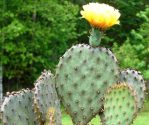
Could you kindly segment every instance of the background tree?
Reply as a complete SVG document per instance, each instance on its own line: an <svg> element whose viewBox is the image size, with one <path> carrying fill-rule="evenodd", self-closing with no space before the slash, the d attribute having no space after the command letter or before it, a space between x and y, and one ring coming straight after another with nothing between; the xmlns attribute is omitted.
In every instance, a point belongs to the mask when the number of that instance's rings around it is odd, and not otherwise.
<svg viewBox="0 0 149 125"><path fill-rule="evenodd" d="M141 71L143 74L145 78L145 79L149 79L149 34L149 6L147 6L145 10L138 13L137 16L138 18L142 20L143 23L141 24L139 28L135 30L131 30L131 34L127 37L127 39L123 44L122 46L118 46L118 45L116 42L113 49L120 63L120 66L124 68L130 67L132 68L136 68L136 69Z"/></svg>
<svg viewBox="0 0 149 125"><path fill-rule="evenodd" d="M0 2L1 6L3 6L3 14L0 19L0 23L1 27L0 31L4 34L3 51L2 61L3 65L4 73L4 83L5 90L10 91L16 89L20 89L20 87L31 87L34 81L43 69L49 69L53 70L58 61L59 58L71 44L75 42L78 36L76 31L77 23L78 18L76 16L79 10L78 6L73 4L69 2L59 2L56 0L43 0L39 1L29 0L23 1L25 0L5 0Z"/></svg>

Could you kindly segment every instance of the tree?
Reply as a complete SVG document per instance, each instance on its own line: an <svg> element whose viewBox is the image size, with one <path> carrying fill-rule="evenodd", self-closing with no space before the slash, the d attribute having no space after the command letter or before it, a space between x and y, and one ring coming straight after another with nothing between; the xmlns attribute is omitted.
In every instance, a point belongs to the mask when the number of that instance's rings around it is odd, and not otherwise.
<svg viewBox="0 0 149 125"><path fill-rule="evenodd" d="M117 46L119 45L115 43L113 49L116 54L117 57L120 63L120 66L124 68L125 68L129 67L134 68L141 71L143 74L145 78L145 79L149 79L149 34L148 36L149 30L149 6L147 6L145 10L138 13L137 15L142 21L143 22L137 30L132 29L131 31L131 35L128 36L127 39L122 46Z"/></svg>
<svg viewBox="0 0 149 125"><path fill-rule="evenodd" d="M4 83L5 91L10 91L16 89L20 89L20 87L28 87L32 86L34 81L38 76L43 69L51 69L53 72L60 56L64 53L66 49L70 47L70 45L76 41L78 34L76 30L78 18L77 17L79 9L77 5L73 5L72 3L68 2L60 2L56 0L42 0L38 1L32 0L4 0L0 2L0 4L3 9L4 10L0 10L3 14L0 19L0 25L1 27L0 32L4 34L3 50L2 61L4 72L3 71L4 79Z"/></svg>

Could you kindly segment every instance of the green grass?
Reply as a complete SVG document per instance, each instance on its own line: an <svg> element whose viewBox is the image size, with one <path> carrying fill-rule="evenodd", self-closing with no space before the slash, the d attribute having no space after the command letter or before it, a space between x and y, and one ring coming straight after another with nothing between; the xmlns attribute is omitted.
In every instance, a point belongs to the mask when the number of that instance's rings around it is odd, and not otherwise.
<svg viewBox="0 0 149 125"><path fill-rule="evenodd" d="M149 120L149 112L145 113L140 113L135 120L133 124L134 125L149 125L148 118ZM69 116L65 114L64 113L62 121L63 125L73 125L71 120ZM93 119L90 123L94 125L102 125L100 123L100 119L101 118L97 117Z"/></svg>
<svg viewBox="0 0 149 125"><path fill-rule="evenodd" d="M149 118L149 100L147 101L145 101L145 105L142 111L143 112L140 112L132 125L149 125L149 120L148 122ZM72 121L69 115L64 112L63 111L62 118L62 124L65 125L73 125L72 122ZM100 119L97 115L97 117L93 119L90 123L90 124L97 125L102 125L100 123Z"/></svg>

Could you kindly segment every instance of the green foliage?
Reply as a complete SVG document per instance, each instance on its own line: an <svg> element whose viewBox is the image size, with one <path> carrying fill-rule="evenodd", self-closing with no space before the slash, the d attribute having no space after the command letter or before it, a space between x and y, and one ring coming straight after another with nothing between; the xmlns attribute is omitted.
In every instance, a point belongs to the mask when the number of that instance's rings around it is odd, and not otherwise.
<svg viewBox="0 0 149 125"><path fill-rule="evenodd" d="M116 43L115 42L113 50L115 54L116 52L116 56L118 59L121 67L126 68L130 67L132 68L136 68L136 69L141 71L143 74L145 78L145 79L149 79L149 57L148 59L149 51L149 34L148 36L149 30L149 6L144 10L137 14L138 18L140 18L143 22L137 30L131 30L131 34L127 37L127 39L122 46L120 46Z"/></svg>
<svg viewBox="0 0 149 125"><path fill-rule="evenodd" d="M78 18L77 17L78 11L79 9L77 5L74 5L69 2L59 2L56 0L42 0L38 1L30 0L22 1L24 0L5 0L0 2L0 4L3 9L0 10L3 14L0 19L0 23L1 27L0 31L2 34L3 38L1 38L3 46L3 53L2 60L4 72L4 77L5 83L10 83L5 85L5 89L9 90L13 89L11 84L11 89L10 89L9 84L14 83L19 85L17 86L30 86L31 84L43 69L46 68L54 69L58 59L71 44L75 42L78 35L76 31Z"/></svg>
<svg viewBox="0 0 149 125"><path fill-rule="evenodd" d="M75 41L79 41L81 43L88 43L88 39L89 31L90 26L86 20L80 18L79 9L82 10L82 5L93 1L89 0L66 0L70 2L59 0L39 0L41 1L33 0L1 0L0 3L0 13L2 13L0 20L0 33L1 35L0 40L0 44L4 44L0 48L0 54L3 65L4 85L5 91L12 90L22 87L30 86L44 68L54 70L60 56L73 44L78 43ZM149 77L149 69L147 56L149 50L147 49L148 45L147 41L148 39L148 18L147 11L142 12L137 15L143 17L139 19L136 15L140 10L144 10L145 6L149 4L149 0L93 0L97 2L107 3L119 9L121 13L120 21L120 25L113 27L106 32L107 37L106 35L100 44L111 48L114 42L116 42L114 45L114 49L120 61L121 66L125 68L129 66L141 70L147 80ZM139 41L132 44L133 43L129 41ZM119 48L120 45L122 45L121 50ZM122 54L125 59L123 61ZM134 29L133 31L130 29Z"/></svg>

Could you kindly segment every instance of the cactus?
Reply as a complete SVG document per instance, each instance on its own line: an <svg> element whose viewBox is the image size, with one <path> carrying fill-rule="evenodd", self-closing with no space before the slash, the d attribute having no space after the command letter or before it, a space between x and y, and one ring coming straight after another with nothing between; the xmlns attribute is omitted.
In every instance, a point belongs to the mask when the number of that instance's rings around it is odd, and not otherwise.
<svg viewBox="0 0 149 125"><path fill-rule="evenodd" d="M46 114L47 121L45 125L57 125L55 118L56 118L55 115L56 115L55 112L55 108L49 108L47 112L47 116Z"/></svg>
<svg viewBox="0 0 149 125"><path fill-rule="evenodd" d="M133 120L136 116L138 109L142 108L143 103L144 99L144 94L145 86L144 81L142 77L137 71L133 70L128 70L119 72L116 59L114 55L110 50L103 47L99 47L102 38L104 34L103 33L106 29L116 24L119 24L119 19L120 15L119 11L112 7L104 4L92 3L84 6L81 12L82 17L89 21L92 27L91 34L89 40L90 45L83 44L79 44L71 47L60 59L59 63L57 67L55 77L50 72L45 70L35 83L35 87L34 92L29 90L23 90L19 92L14 92L7 96L2 106L3 118L3 123L6 125L37 125L37 121L39 125L61 125L61 118L60 103L58 97L59 96L63 103L65 108L72 118L74 125L87 125L91 119L99 113L104 106L104 111L100 114L103 125L127 125L131 124ZM118 81L120 81L116 84L113 84ZM104 16L105 13L109 15Z"/></svg>
<svg viewBox="0 0 149 125"><path fill-rule="evenodd" d="M42 124L47 125L61 125L61 118L60 103L58 99L57 94L55 88L55 84L54 78L50 71L46 71L46 69L38 79L36 82L35 86L35 90L34 101L36 108L36 112L38 121L42 121Z"/></svg>
<svg viewBox="0 0 149 125"><path fill-rule="evenodd" d="M17 92L13 92L9 94L8 94L3 103L1 108L2 112L2 116L3 124L6 125L37 125L37 123L35 119L35 116L32 105L33 105L33 101L32 99L33 95L33 91L32 91L28 89L25 90L24 90Z"/></svg>
<svg viewBox="0 0 149 125"><path fill-rule="evenodd" d="M58 94L62 101L66 109L69 113L73 120L74 124L87 124L99 111L102 105L103 95L104 95L104 91L116 81L118 72L117 61L115 57L110 50L102 47L92 47L89 45L82 44L78 44L70 48L60 59L58 66L57 66L55 78L56 78L56 86Z"/></svg>
<svg viewBox="0 0 149 125"><path fill-rule="evenodd" d="M119 80L120 82L124 82L128 84L135 90L137 98L138 104L137 106L138 108L139 111L143 106L143 104L145 96L145 85L142 75L140 74L141 73L134 70L128 69L127 70L121 71L119 76Z"/></svg>
<svg viewBox="0 0 149 125"><path fill-rule="evenodd" d="M136 117L137 109L137 98L135 94L135 92L131 87L124 83L122 83L114 85L110 88L109 88L105 94L104 107L104 113L101 118L102 124L105 125L129 125L134 121L132 120Z"/></svg>

